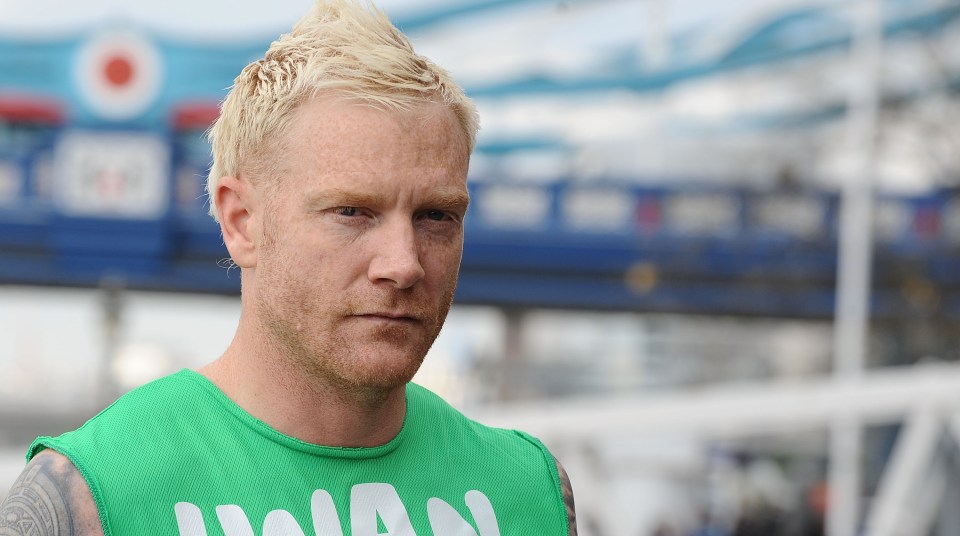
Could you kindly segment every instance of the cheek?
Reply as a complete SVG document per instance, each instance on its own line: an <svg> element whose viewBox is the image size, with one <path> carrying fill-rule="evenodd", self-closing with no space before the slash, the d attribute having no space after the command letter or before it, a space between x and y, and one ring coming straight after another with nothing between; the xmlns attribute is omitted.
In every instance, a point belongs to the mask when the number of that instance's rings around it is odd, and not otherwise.
<svg viewBox="0 0 960 536"><path fill-rule="evenodd" d="M421 263L430 280L441 292L445 292L455 286L458 276L460 266L461 254L461 248L452 248L448 250L434 250L426 255L421 257Z"/></svg>
<svg viewBox="0 0 960 536"><path fill-rule="evenodd" d="M314 250L297 241L291 236L286 236L287 240L283 242L276 242L263 249L261 256L262 260L260 268L266 285L271 288L265 290L292 304L304 302L310 293L312 288L318 285L318 281L324 256L318 253L309 253Z"/></svg>
<svg viewBox="0 0 960 536"><path fill-rule="evenodd" d="M455 273L459 268L462 255L463 245L462 240L429 241L425 241L420 249L419 255L421 264L424 268L430 267L436 272L451 272Z"/></svg>

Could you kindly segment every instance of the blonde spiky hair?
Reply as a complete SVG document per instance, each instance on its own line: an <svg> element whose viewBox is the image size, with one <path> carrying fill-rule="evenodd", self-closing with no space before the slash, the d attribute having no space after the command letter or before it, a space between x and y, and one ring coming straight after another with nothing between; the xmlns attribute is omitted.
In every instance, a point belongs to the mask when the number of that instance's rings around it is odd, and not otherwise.
<svg viewBox="0 0 960 536"><path fill-rule="evenodd" d="M311 11L297 22L289 34L285 34L271 44L264 58L247 65L235 80L234 85L221 106L220 115L208 133L214 160L206 183L211 214L217 221L220 217L214 194L221 176L239 176L241 172L270 175L276 163L266 154L278 137L287 130L301 104L324 92L335 92L356 100L400 111L428 101L444 103L454 112L471 153L474 147L479 121L475 106L446 71L414 51L408 39L373 4L351 0L318 0Z"/></svg>

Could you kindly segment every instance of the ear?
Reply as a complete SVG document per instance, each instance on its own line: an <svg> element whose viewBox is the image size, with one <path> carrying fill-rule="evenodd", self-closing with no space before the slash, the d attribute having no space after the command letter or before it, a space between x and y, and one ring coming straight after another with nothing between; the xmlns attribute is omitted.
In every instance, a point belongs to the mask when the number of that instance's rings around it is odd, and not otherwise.
<svg viewBox="0 0 960 536"><path fill-rule="evenodd" d="M230 176L225 176L220 179L216 188L215 195L220 217L220 224L224 242L234 263L243 268L254 268L257 263L257 230L256 219L254 215L255 193L249 182Z"/></svg>

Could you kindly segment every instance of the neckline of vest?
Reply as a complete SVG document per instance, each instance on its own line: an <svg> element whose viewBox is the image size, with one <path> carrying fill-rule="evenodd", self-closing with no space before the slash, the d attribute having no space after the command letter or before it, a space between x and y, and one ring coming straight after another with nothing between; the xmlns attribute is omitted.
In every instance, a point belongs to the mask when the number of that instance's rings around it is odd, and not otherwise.
<svg viewBox="0 0 960 536"><path fill-rule="evenodd" d="M412 415L417 413L411 410L411 397L408 388L406 394L406 405L404 423L396 436L385 444L374 447L345 447L321 445L307 442L279 431L249 413L233 401L217 386L206 377L195 371L188 369L182 369L179 375L201 388L243 425L271 441L292 449L316 456L353 459L376 458L389 454L399 447L407 434L407 430L412 427Z"/></svg>

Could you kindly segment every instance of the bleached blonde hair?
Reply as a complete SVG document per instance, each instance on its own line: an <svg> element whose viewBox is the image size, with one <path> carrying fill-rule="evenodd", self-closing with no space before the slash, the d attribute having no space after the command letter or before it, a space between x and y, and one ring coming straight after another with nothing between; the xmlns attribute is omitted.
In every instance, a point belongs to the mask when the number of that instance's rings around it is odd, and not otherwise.
<svg viewBox="0 0 960 536"><path fill-rule="evenodd" d="M220 115L207 134L212 146L213 163L207 179L207 191L210 202L210 214L219 221L215 192L221 176L273 175L278 164L269 152L276 149L276 141L289 127L300 105L321 93L331 92L391 110L403 111L425 102L442 102L453 111L464 134L469 153L474 149L479 120L475 105L444 69L414 51L409 41L388 19L384 13L368 2L353 0L317 0L312 10L297 22L290 33L283 35L271 44L264 57L246 66L235 80L232 88L221 106Z"/></svg>

